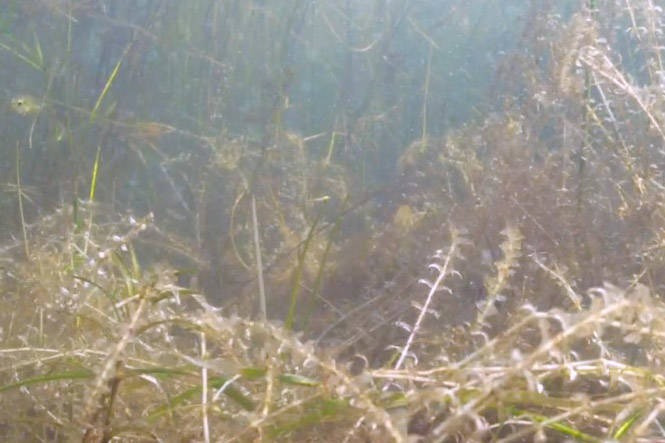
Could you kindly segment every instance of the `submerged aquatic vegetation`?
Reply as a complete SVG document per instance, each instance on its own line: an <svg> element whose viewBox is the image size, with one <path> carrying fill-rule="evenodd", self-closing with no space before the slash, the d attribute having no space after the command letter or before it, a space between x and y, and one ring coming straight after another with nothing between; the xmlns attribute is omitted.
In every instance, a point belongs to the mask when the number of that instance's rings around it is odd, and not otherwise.
<svg viewBox="0 0 665 443"><path fill-rule="evenodd" d="M43 92L13 97L8 107L28 124L9 118L3 136L8 161L0 204L0 288L6 308L0 311L0 430L6 440L387 441L650 441L663 439L665 278L663 120L661 11L649 1L634 1L622 8L612 2L536 2L508 5L483 2L370 2L363 5L330 1L218 2L47 2L27 0L0 14L1 77L14 90ZM493 32L501 22L521 25Z"/></svg>
<svg viewBox="0 0 665 443"><path fill-rule="evenodd" d="M573 438L585 441L661 436L658 426L658 401L665 393L665 382L657 371L664 361L663 348L665 305L642 284L624 290L610 285L583 294L589 302L579 309L543 309L527 304L511 314L511 326L493 337L481 329L461 326L467 338L446 333L438 336L432 328L443 300L455 296L451 286L464 259L456 248L474 248L453 236L448 250L435 257L438 279L428 284L428 297L424 304L414 289L413 302L419 314L415 323L399 322L407 337L406 345L395 342L396 360L381 368L362 365L357 369L331 360L324 350L298 338L281 325L229 315L211 305L201 296L176 284L174 271L166 267L144 268L137 257L142 237L157 233L153 219L99 217L90 234L91 249L83 253L84 234L77 231L69 211L59 211L34 226L31 262L5 261L0 285L15 308L1 313L0 403L13 405L0 414L4 437L16 441L48 435L50 441L129 439L199 438L203 434L233 441L277 438L300 441L305 439L399 441L418 438L473 440L483 438L521 439L530 436L549 439ZM507 229L505 254L512 254L509 244L517 234ZM456 355L451 349L465 345L466 350ZM29 414L32 426L22 426Z"/></svg>

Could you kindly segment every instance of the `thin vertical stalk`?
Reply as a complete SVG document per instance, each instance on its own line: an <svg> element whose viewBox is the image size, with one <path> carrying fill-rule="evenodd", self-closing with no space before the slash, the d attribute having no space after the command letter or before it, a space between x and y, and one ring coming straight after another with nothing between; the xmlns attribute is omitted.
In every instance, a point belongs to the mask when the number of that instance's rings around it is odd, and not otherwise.
<svg viewBox="0 0 665 443"><path fill-rule="evenodd" d="M44 332L44 308L40 306L39 311L39 342L41 347L43 347L45 342L44 337L45 337Z"/></svg>
<svg viewBox="0 0 665 443"><path fill-rule="evenodd" d="M29 261L30 253L24 212L23 201L23 195L21 178L20 169L20 142L17 142L16 153L16 174L17 192L21 224L24 244L24 250L27 258Z"/></svg>
<svg viewBox="0 0 665 443"><path fill-rule="evenodd" d="M205 443L210 443L210 435L209 422L207 412L208 400L208 373L206 363L207 354L205 333L201 332L200 337L200 349L202 364L201 370L202 386L201 392L202 398L201 402L202 412L202 421L204 440Z"/></svg>
<svg viewBox="0 0 665 443"><path fill-rule="evenodd" d="M252 211L253 228L255 251L257 270L257 276L259 287L259 301L261 318L265 321L267 320L267 314L266 299L263 275L263 270L260 244L259 231L256 207L256 202L255 195L252 195L251 203Z"/></svg>
<svg viewBox="0 0 665 443"><path fill-rule="evenodd" d="M315 232L319 219L318 217L313 223L310 229L306 239L302 247L302 251L298 255L298 265L295 271L292 283L290 306L285 324L285 328L290 331L293 327L295 312L297 306L297 302L300 291L303 274L305 265L306 255Z"/></svg>
<svg viewBox="0 0 665 443"><path fill-rule="evenodd" d="M88 249L94 215L94 211L93 206L95 195L97 183L100 159L101 159L101 143L97 150L93 167L90 190L89 195L89 212L87 232L85 237L84 254L86 254Z"/></svg>
<svg viewBox="0 0 665 443"><path fill-rule="evenodd" d="M426 71L424 87L423 109L422 114L422 143L425 144L427 143L427 139L428 109L428 104L429 94L431 75L431 66L433 55L433 43L429 42L429 48L428 57Z"/></svg>

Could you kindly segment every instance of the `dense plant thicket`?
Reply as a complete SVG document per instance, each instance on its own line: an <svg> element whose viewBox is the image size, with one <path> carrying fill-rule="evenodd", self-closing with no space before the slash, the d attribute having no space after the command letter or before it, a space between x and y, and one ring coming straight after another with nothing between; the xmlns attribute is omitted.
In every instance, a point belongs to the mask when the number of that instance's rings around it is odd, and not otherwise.
<svg viewBox="0 0 665 443"><path fill-rule="evenodd" d="M7 441L270 441L651 441L663 439L665 303L665 89L663 8L652 0L516 2L309 1L200 1L10 0L0 12L0 75L5 111L0 121L2 242L0 261L0 433Z"/></svg>

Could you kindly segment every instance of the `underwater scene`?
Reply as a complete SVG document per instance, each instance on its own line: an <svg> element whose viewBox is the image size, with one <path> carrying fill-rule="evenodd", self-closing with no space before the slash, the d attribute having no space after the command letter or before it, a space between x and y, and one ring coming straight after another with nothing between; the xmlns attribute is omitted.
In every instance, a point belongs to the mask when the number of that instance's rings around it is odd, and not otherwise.
<svg viewBox="0 0 665 443"><path fill-rule="evenodd" d="M0 442L39 442L665 442L665 4L664 0L1 0L0 5Z"/></svg>

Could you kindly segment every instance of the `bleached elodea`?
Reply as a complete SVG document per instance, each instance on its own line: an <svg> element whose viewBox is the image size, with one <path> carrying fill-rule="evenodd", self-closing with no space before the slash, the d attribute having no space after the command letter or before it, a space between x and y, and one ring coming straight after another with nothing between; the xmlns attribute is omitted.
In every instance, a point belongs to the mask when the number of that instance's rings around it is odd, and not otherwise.
<svg viewBox="0 0 665 443"><path fill-rule="evenodd" d="M421 305L416 302L411 303L418 311L418 317L412 327L402 321L397 324L408 331L409 335L406 344L402 347L398 358L394 367L395 370L400 369L407 356L412 357L417 363L417 357L410 353L410 349L426 315L429 313L438 317L438 313L430 308L436 293L441 292L453 293L448 287L443 285L444 281L451 275L456 275L461 276L461 274L452 268L452 260L458 256L460 247L468 242L459 230L451 229L451 243L447 251L439 250L435 253L433 257L435 261L429 264L428 268L435 270L438 274L436 278L433 282L426 279L422 279L418 282L428 287L429 291L423 304Z"/></svg>

